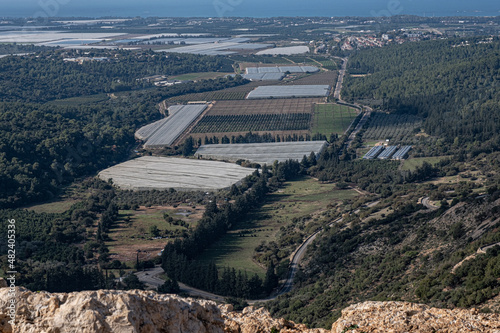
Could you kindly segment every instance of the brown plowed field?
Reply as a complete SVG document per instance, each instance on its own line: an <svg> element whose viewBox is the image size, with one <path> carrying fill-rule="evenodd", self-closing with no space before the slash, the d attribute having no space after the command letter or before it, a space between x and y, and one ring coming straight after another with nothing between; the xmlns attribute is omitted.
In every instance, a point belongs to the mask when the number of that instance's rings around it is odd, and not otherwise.
<svg viewBox="0 0 500 333"><path fill-rule="evenodd" d="M206 115L238 115L261 114L280 114L303 113L312 113L314 108L314 103L325 103L325 98L296 98L294 99L276 99L254 100L222 101L217 101L212 108L208 111Z"/></svg>

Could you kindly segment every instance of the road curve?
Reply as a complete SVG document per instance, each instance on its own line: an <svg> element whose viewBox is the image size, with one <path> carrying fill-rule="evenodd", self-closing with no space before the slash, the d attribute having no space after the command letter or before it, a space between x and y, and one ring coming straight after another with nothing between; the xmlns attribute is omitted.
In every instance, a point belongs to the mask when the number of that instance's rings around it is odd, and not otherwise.
<svg viewBox="0 0 500 333"><path fill-rule="evenodd" d="M421 203L427 208L431 210L436 210L440 207L438 207L434 205L430 202L429 197L424 197L423 199L422 197Z"/></svg>

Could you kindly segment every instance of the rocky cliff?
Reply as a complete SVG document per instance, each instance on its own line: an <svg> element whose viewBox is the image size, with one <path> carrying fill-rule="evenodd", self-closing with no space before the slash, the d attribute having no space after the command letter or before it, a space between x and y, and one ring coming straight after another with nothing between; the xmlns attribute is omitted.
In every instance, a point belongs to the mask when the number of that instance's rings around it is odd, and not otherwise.
<svg viewBox="0 0 500 333"><path fill-rule="evenodd" d="M239 313L232 311L231 305L218 305L213 302L160 294L152 291L124 291L106 290L63 293L32 292L22 288L17 288L17 308L15 331L8 322L9 318L5 310L8 302L8 289L3 287L0 291L0 332L31 333L102 333L115 332L124 333L189 332L202 333L206 332L235 333L270 333L274 327L281 333L307 332L312 333L327 333L325 329L307 329L304 325L298 324L282 319L273 319L267 310L249 307ZM431 308L424 305L399 302L366 302L348 307L342 312L342 316L332 327L332 332L381 332L493 332L500 333L500 314L480 314L473 310L447 310Z"/></svg>

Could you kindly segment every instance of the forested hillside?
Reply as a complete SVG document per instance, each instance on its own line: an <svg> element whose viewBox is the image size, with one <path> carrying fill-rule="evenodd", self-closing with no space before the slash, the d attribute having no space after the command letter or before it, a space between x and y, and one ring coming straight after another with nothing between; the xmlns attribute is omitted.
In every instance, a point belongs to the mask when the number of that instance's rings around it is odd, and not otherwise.
<svg viewBox="0 0 500 333"><path fill-rule="evenodd" d="M372 206L363 206L362 202L345 202L347 212L341 222L327 228L308 249L306 262L297 277L296 290L267 305L273 314L316 326L329 327L346 305L366 300L402 300L430 304L443 308L476 307L485 312L498 311L497 297L500 290L500 247L493 247L477 253L484 245L500 243L499 157L500 139L500 43L498 39L477 38L421 42L360 51L349 59L349 74L364 74L347 77L342 95L346 99L370 104L376 109L396 114L409 114L421 117L422 125L408 135L422 137L413 148L423 155L440 155L440 162L432 164L425 162L412 170L404 169L400 161L371 161L355 159L355 150L342 151L339 142L335 142L307 172L323 181L334 181L339 186L355 186L374 194ZM426 208L421 200L428 196L437 202L437 207ZM364 130L354 140L362 147Z"/></svg>
<svg viewBox="0 0 500 333"><path fill-rule="evenodd" d="M350 101L361 100L381 103L381 108L394 113L408 113L417 115L425 118L423 129L427 134L441 138L441 153L451 150L463 149L475 154L500 147L500 60L500 42L498 38L471 38L466 41L462 39L453 39L396 45L378 49L361 51L349 58L349 74L368 74L362 77L347 76L342 96Z"/></svg>
<svg viewBox="0 0 500 333"><path fill-rule="evenodd" d="M85 54L74 51L58 51L42 52L21 56L0 58L0 101L19 101L40 102L71 97L128 90L142 87L145 83L142 78L153 75L174 75L193 72L214 71L232 71L232 61L223 58L185 54L169 55L153 52L135 53L124 51L102 51L94 50ZM63 60L82 56L86 60L81 63ZM95 58L105 60L91 60Z"/></svg>
<svg viewBox="0 0 500 333"><path fill-rule="evenodd" d="M456 265L485 245L500 242L498 212L500 208L499 191L495 188L490 191L490 195L482 199L471 198L456 204L451 208L444 206L436 211L430 211L417 204L403 204L384 218L363 220L355 217L327 229L325 233L307 252L308 263L297 279L297 290L268 305L273 314L316 326L329 327L346 305L366 300L403 300L434 305L442 308L467 307L477 307L486 312L491 311L490 306L496 306L487 302L499 294L500 259L499 246L465 261L454 270Z"/></svg>

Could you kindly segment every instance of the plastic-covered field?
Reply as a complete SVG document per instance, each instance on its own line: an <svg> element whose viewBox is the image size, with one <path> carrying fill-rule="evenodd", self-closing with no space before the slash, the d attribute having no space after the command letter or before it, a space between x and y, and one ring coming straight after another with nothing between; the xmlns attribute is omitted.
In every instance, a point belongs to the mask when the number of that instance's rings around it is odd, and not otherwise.
<svg viewBox="0 0 500 333"><path fill-rule="evenodd" d="M104 170L99 173L99 177L104 180L112 179L114 184L123 189L138 190L149 190L156 189L160 190L172 188L178 190L197 190L210 191L229 187L233 184L237 183L247 176L254 172L255 169L245 168L235 164L215 161L150 156L146 156L125 162Z"/></svg>
<svg viewBox="0 0 500 333"><path fill-rule="evenodd" d="M330 85L303 85L283 86L269 85L267 86L262 86L258 87L249 93L246 98L248 99L271 98L283 98L306 97L325 97L329 95L330 89Z"/></svg>
<svg viewBox="0 0 500 333"><path fill-rule="evenodd" d="M145 146L150 148L161 147L172 145L175 141L208 106L205 104L192 104L194 105L173 106L168 110L172 109L172 114L168 117L151 124L142 127L136 131L135 136L140 139L146 141Z"/></svg>
<svg viewBox="0 0 500 333"><path fill-rule="evenodd" d="M206 159L212 159L232 161L236 161L241 159L262 164L273 164L276 159L280 162L291 159L300 161L304 155L308 157L313 152L318 156L327 145L327 141L300 141L296 142L257 143L253 144L223 144L203 145L196 152L195 156Z"/></svg>

